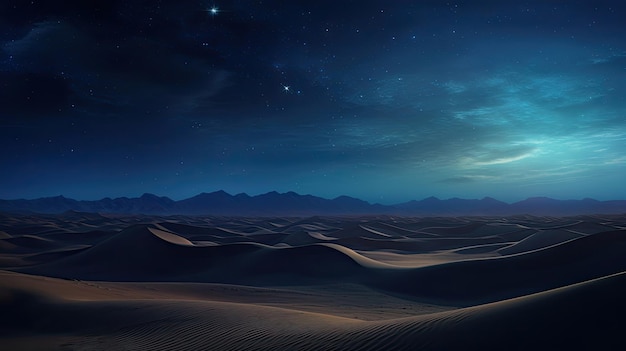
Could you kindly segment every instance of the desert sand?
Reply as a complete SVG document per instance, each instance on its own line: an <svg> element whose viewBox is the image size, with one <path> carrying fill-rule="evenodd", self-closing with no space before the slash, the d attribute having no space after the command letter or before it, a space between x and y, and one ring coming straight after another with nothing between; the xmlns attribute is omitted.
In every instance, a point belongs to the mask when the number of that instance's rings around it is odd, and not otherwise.
<svg viewBox="0 0 626 351"><path fill-rule="evenodd" d="M264 218L119 216L70 212L60 215L0 215L0 350L434 350L621 349L626 322L626 216L535 217L531 216L411 218L382 216L352 217Z"/></svg>

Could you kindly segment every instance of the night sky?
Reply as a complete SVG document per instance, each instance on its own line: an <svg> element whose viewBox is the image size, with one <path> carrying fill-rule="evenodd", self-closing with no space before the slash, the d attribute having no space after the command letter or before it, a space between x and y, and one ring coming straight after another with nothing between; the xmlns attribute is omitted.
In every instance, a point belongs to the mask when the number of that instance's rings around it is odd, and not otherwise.
<svg viewBox="0 0 626 351"><path fill-rule="evenodd" d="M537 195L569 200L590 197L602 200L626 198L626 3L622 1L253 1L25 1L0 1L0 199L29 198L60 195L81 199L138 195L148 192L180 199L215 190L254 195L271 191L291 191L330 198L347 195L386 204L433 196L471 198L489 196L509 202Z"/></svg>

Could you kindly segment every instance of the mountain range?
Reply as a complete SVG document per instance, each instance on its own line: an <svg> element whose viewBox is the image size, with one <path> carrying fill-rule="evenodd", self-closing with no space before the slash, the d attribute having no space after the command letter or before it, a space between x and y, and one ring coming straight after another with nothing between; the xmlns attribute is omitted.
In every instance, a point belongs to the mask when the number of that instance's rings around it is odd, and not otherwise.
<svg viewBox="0 0 626 351"><path fill-rule="evenodd" d="M136 198L121 197L117 198L105 198L93 201L77 200L60 196L34 199L0 200L0 211L12 213L46 213L53 214L71 211L99 213L164 215L270 216L350 215L391 215L414 216L440 216L519 215L523 214L536 215L559 216L586 214L619 214L626 213L626 200L599 201L587 198L580 200L559 200L543 197L535 197L509 204L489 197L481 199L465 199L453 198L444 200L433 197L392 205L373 204L356 198L342 196L332 199L327 199L311 195L301 195L294 192L280 193L274 191L255 196L250 196L244 193L232 195L223 190L209 193L202 193L193 197L178 201L148 193Z"/></svg>

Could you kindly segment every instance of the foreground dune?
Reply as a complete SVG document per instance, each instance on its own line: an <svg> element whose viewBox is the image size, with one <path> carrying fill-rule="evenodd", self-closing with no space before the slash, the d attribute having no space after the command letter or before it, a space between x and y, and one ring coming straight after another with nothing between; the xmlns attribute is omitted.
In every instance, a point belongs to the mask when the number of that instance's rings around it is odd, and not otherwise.
<svg viewBox="0 0 626 351"><path fill-rule="evenodd" d="M73 213L60 216L7 217L0 225L0 319L0 349L5 350L245 350L355 350L546 349L614 349L620 344L626 309L626 222L622 216L561 218L518 217L504 218L284 218L121 217Z"/></svg>
<svg viewBox="0 0 626 351"><path fill-rule="evenodd" d="M498 350L504 346L508 349L592 349L616 347L622 343L623 324L619 322L626 311L626 272L524 297L463 309L405 318L369 322L326 314L297 311L292 309L226 302L182 300L64 300L52 293L40 295L27 290L8 287L3 283L0 293L3 314L0 321L2 344L11 349L69 349L92 350L142 349L159 350L183 349L192 350L274 350L281 349L304 350L429 350L467 349ZM332 303L327 310L332 313Z"/></svg>

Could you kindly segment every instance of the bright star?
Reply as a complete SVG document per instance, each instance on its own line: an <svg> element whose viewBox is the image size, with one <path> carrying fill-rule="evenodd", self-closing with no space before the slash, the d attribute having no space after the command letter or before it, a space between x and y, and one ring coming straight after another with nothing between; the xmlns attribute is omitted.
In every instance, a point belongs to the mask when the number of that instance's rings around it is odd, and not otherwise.
<svg viewBox="0 0 626 351"><path fill-rule="evenodd" d="M283 84L283 89L285 92L289 92L290 90L290 86L284 85Z"/></svg>
<svg viewBox="0 0 626 351"><path fill-rule="evenodd" d="M214 16L218 14L220 9L215 6L213 6L213 7L209 9L210 14Z"/></svg>

